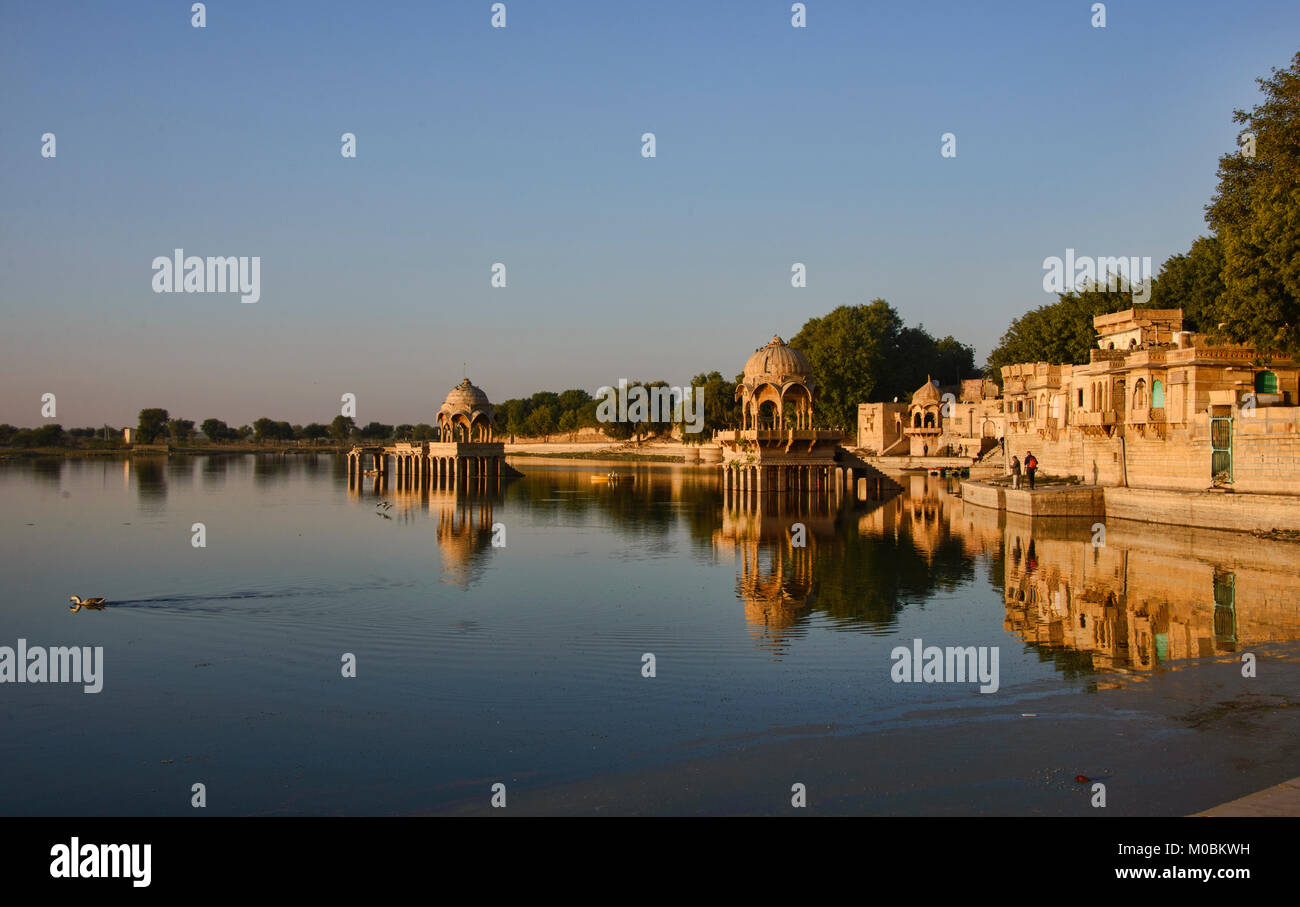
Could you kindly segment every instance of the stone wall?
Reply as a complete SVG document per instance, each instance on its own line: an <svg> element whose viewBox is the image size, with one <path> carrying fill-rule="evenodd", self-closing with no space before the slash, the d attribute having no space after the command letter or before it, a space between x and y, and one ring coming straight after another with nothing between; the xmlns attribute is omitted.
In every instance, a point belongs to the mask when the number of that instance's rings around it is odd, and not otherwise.
<svg viewBox="0 0 1300 907"><path fill-rule="evenodd" d="M1144 435L1130 425L1124 435L1110 438L1086 436L1071 425L1053 432L1045 429L1008 434L1007 442L1010 453L1023 461L1030 450L1036 455L1043 475L1076 476L1088 484L1193 491L1202 491L1212 486L1210 416L1198 413L1187 426L1165 426L1166 436ZM1233 421L1233 491L1263 494L1300 494L1300 408L1292 407L1259 408L1252 417L1238 413Z"/></svg>

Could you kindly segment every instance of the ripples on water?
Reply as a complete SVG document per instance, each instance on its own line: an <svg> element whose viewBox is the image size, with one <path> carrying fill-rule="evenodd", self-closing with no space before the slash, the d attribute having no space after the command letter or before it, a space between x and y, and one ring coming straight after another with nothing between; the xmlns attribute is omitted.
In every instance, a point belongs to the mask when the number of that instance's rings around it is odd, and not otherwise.
<svg viewBox="0 0 1300 907"><path fill-rule="evenodd" d="M1224 534L1109 524L1107 548L1092 548L1090 525L1023 520L963 505L946 479L916 477L891 501L726 506L713 471L656 465L635 467L635 484L591 485L592 468L519 465L527 476L486 492L348 490L342 459L249 457L0 464L4 498L5 631L0 645L103 645L105 692L91 697L55 685L9 686L0 702L8 729L0 753L17 771L0 785L4 812L48 812L56 799L71 812L181 812L186 804L159 774L163 759L198 764L226 790L223 812L399 811L428 808L462 795L466 781L503 773L555 781L726 749L737 741L893 727L983 714L991 703L967 684L891 684L891 649L918 637L933 645L1000 646L1002 711L1064 689L1082 696L1155 672L1232 654L1244 645L1292 642L1298 634L1292 549ZM121 762L86 764L74 754L89 738ZM108 596L105 610L68 613L67 597ZM795 520L808 527L808 547L792 548L789 533ZM357 678L340 677L342 653L357 655ZM195 521L206 525L207 548L189 544ZM640 676L646 652L657 657L657 677ZM496 523L506 528L506 547L491 546Z"/></svg>

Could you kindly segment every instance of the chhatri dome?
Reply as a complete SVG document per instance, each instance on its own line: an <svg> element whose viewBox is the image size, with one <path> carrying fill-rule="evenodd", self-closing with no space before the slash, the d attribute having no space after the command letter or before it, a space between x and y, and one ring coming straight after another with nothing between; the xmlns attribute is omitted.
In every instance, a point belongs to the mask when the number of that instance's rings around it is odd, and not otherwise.
<svg viewBox="0 0 1300 907"><path fill-rule="evenodd" d="M927 376L927 382L915 391L912 396L912 403L917 404L928 403L932 402L937 404L941 399L937 389L931 377Z"/></svg>
<svg viewBox="0 0 1300 907"><path fill-rule="evenodd" d="M788 345L778 336L774 336L767 345L757 350L748 360L744 369L744 378L770 378L780 380L790 377L807 379L811 377L811 366L804 355Z"/></svg>
<svg viewBox="0 0 1300 907"><path fill-rule="evenodd" d="M812 427L812 397L815 386L811 380L811 366L804 355L788 345L777 335L768 344L755 352L746 363L741 384L737 388L736 395L742 403L742 428L747 430L760 429L784 431L791 428L806 429Z"/></svg>
<svg viewBox="0 0 1300 907"><path fill-rule="evenodd" d="M485 392L466 378L449 392L437 415L441 441L492 441L494 410Z"/></svg>
<svg viewBox="0 0 1300 907"><path fill-rule="evenodd" d="M941 397L933 379L927 376L927 382L913 393L909 407L909 425L905 433L912 435L937 435L942 427L942 416Z"/></svg>

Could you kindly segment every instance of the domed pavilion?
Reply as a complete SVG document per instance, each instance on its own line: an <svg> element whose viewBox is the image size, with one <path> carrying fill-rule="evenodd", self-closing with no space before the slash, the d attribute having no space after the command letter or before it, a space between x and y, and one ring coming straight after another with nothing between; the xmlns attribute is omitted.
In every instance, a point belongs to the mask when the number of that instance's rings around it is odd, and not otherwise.
<svg viewBox="0 0 1300 907"><path fill-rule="evenodd" d="M504 442L496 441L493 423L495 412L486 393L466 378L448 393L436 416L439 440L426 442L399 442L393 445L353 448L349 455L349 483L360 479L367 456L373 460L377 488L387 482L389 457L393 460L397 488L417 490L426 487L451 488L484 484L520 474L505 462Z"/></svg>
<svg viewBox="0 0 1300 907"><path fill-rule="evenodd" d="M739 502L751 500L749 496L767 493L785 494L838 493L852 488L857 493L856 478L879 480L883 474L839 446L845 435L842 431L814 427L813 416L817 389L810 364L803 354L775 335L769 343L755 351L748 359L736 395L741 405L741 423L738 429L718 432L716 438L722 449L724 495ZM867 489L885 487L878 481L869 481Z"/></svg>
<svg viewBox="0 0 1300 907"><path fill-rule="evenodd" d="M489 442L493 440L493 426L494 410L485 392L475 385L466 377L462 382L451 390L437 413L437 422L439 429L440 442L464 441Z"/></svg>
<svg viewBox="0 0 1300 907"><path fill-rule="evenodd" d="M736 394L742 405L742 429L783 430L787 428L806 429L812 426L813 395L815 388L810 364L804 355L788 345L777 335L767 345L755 351L746 363L741 384L737 387Z"/></svg>

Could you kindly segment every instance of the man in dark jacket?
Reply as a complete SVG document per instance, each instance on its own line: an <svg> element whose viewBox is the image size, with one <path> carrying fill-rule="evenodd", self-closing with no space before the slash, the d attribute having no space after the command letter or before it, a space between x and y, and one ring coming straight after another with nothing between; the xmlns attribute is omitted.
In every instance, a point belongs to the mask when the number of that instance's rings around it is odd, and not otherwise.
<svg viewBox="0 0 1300 907"><path fill-rule="evenodd" d="M1038 467L1038 462L1030 450L1027 453L1024 463L1025 473L1028 480L1029 489L1034 489L1035 485L1035 474Z"/></svg>

